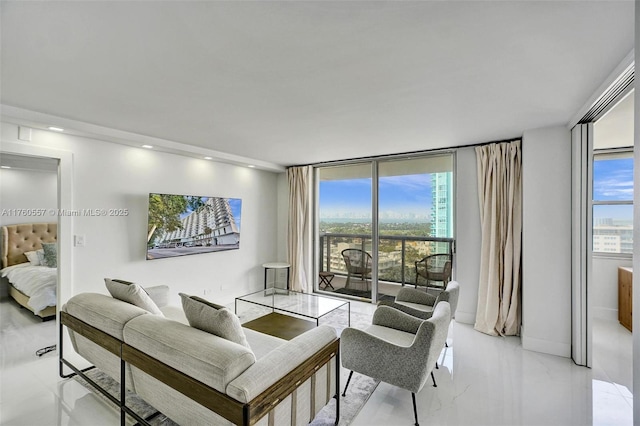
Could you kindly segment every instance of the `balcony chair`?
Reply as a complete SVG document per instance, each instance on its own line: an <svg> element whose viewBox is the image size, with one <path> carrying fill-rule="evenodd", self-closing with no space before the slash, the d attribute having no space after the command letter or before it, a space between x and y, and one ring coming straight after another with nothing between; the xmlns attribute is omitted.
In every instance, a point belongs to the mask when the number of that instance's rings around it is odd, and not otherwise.
<svg viewBox="0 0 640 426"><path fill-rule="evenodd" d="M372 325L363 330L348 327L342 332L340 348L343 367L351 370L342 396L346 396L346 392L354 371L373 378L407 390L411 392L416 426L419 426L417 412L415 394L421 390L427 381L427 377L431 375L433 386L437 386L433 373L433 369L446 341L451 315L449 303L444 301L437 304L429 320L422 320L387 306L379 306L373 315Z"/></svg>
<svg viewBox="0 0 640 426"><path fill-rule="evenodd" d="M345 288L349 288L351 277L353 275L360 276L360 278L365 284L367 291L369 288L366 278L371 274L372 257L368 252L358 249L350 248L342 251L341 253L345 263L348 274Z"/></svg>
<svg viewBox="0 0 640 426"><path fill-rule="evenodd" d="M452 263L451 254L442 253L429 255L420 260L415 262L415 287L423 284L418 283L420 276L426 280L426 287L428 288L431 282L441 282L443 285L430 285L433 287L444 289L446 285L451 279Z"/></svg>

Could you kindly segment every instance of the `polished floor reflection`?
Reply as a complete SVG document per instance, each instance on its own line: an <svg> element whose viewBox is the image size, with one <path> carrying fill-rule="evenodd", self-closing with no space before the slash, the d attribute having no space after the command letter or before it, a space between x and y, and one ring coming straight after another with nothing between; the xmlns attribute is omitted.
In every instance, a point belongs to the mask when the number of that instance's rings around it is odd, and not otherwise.
<svg viewBox="0 0 640 426"><path fill-rule="evenodd" d="M441 355L441 368L434 372L439 387L433 388L428 383L416 397L421 425L632 425L631 369L631 334L618 329L613 321L594 324L594 369L578 367L569 359L522 350L518 337L491 337L475 331L469 325L454 323L451 328L448 347ZM73 380L61 380L57 374L57 353L53 352L40 357L35 356L35 350L55 342L55 326L54 322L42 323L25 310L20 310L9 300L0 303L1 349L0 425L119 425L119 415L103 401ZM355 420L353 425L409 425L414 424L410 393L382 382ZM374 306L352 301L352 312L373 313Z"/></svg>

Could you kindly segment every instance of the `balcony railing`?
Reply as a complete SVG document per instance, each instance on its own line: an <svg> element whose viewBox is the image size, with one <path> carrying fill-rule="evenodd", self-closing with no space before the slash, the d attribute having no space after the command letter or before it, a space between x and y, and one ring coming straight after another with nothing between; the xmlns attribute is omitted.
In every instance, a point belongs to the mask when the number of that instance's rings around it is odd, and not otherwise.
<svg viewBox="0 0 640 426"><path fill-rule="evenodd" d="M395 283L406 284L414 284L416 279L415 270L415 262L431 254L442 253L453 254L455 250L455 240L451 238L381 235L379 239L378 250L378 280ZM349 248L357 248L372 253L372 235L360 234L320 233L320 271L331 272L338 275L347 275L346 267L341 254L342 250Z"/></svg>

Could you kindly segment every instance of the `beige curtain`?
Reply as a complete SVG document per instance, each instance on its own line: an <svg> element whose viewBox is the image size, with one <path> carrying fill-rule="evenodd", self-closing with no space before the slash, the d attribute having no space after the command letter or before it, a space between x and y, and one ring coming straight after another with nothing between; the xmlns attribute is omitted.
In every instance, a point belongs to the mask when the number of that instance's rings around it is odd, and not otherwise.
<svg viewBox="0 0 640 426"><path fill-rule="evenodd" d="M522 231L522 175L521 144L519 140L514 142L490 144L476 148L478 175L480 214L482 233L482 244L478 302L475 329L489 335L518 335L520 331L521 229Z"/></svg>
<svg viewBox="0 0 640 426"><path fill-rule="evenodd" d="M312 166L300 166L287 169L287 173L289 188L288 243L288 258L291 266L290 277L291 289L297 291L310 292L314 286L310 283L311 271L311 232L312 228L311 213L311 192Z"/></svg>

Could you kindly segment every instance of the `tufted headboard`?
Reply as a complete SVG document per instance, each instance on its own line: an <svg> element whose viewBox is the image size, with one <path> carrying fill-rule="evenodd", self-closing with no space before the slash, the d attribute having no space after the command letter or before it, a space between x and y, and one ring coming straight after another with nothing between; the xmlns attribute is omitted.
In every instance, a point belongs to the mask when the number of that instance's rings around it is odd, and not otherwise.
<svg viewBox="0 0 640 426"><path fill-rule="evenodd" d="M26 224L8 225L2 227L2 268L17 264L29 262L24 253L42 248L42 243L49 243L57 241L57 223L30 223Z"/></svg>

